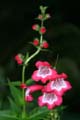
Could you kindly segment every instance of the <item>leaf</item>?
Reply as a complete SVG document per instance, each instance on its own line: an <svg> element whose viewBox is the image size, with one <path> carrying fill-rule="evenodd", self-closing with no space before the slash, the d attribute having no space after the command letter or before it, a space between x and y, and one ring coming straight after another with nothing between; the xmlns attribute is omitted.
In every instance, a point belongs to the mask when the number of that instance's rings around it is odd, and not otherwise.
<svg viewBox="0 0 80 120"><path fill-rule="evenodd" d="M16 104L20 106L24 105L23 104L23 100L22 91L18 88L14 86L9 82L10 89L12 97L13 97Z"/></svg>
<svg viewBox="0 0 80 120"><path fill-rule="evenodd" d="M19 81L14 81L10 82L13 86L20 86L21 82Z"/></svg>
<svg viewBox="0 0 80 120"><path fill-rule="evenodd" d="M69 106L59 106L58 108L57 106L55 110L60 111L62 111L68 107Z"/></svg>
<svg viewBox="0 0 80 120"><path fill-rule="evenodd" d="M28 79L27 81L26 79L26 84L29 85L31 85L34 81L32 79Z"/></svg>
<svg viewBox="0 0 80 120"><path fill-rule="evenodd" d="M37 108L33 110L30 114L30 118L31 120L35 120L35 118L38 120L45 118L49 111L46 107L41 107L43 108Z"/></svg>
<svg viewBox="0 0 80 120"><path fill-rule="evenodd" d="M16 115L18 115L18 112L19 114L21 110L19 106L9 97L10 107L12 112Z"/></svg>
<svg viewBox="0 0 80 120"><path fill-rule="evenodd" d="M44 14L45 14L47 7L48 6L42 7L44 6L40 6L41 13Z"/></svg>
<svg viewBox="0 0 80 120"><path fill-rule="evenodd" d="M0 118L2 118L1 120L3 120L3 118L6 118L6 120L9 120L10 119L10 120L18 120L18 118L14 114L12 114L12 112L10 110L3 110L3 111L0 111ZM5 119L4 120L5 120Z"/></svg>

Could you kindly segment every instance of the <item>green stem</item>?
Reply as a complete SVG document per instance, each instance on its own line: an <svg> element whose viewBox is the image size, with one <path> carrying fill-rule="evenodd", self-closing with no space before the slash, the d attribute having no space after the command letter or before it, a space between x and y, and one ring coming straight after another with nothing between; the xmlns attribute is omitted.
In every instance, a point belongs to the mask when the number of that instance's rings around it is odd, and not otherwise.
<svg viewBox="0 0 80 120"><path fill-rule="evenodd" d="M25 115L25 100L24 102L25 92L23 88L22 92L23 98L23 109L22 107L23 111L22 109L22 115ZM22 83L25 83L25 70L26 66L24 65L23 64L22 71ZM25 116L22 116L23 120Z"/></svg>
<svg viewBox="0 0 80 120"><path fill-rule="evenodd" d="M25 70L26 66L24 65L23 64L22 71L22 83L26 82L25 81L25 77L24 79L25 75Z"/></svg>
<svg viewBox="0 0 80 120"><path fill-rule="evenodd" d="M25 83L25 69L31 59L33 59L41 50L41 46L43 39L43 35L41 33L40 38L40 45L37 49L37 51L33 53L30 57L26 58L26 59L23 65L22 70L22 83ZM24 88L22 92L23 98L23 109L22 113L24 116L22 116L22 120L23 119L25 118L25 111L26 113L25 108L25 100L24 102L25 93ZM43 25L43 21L41 21L41 28Z"/></svg>
<svg viewBox="0 0 80 120"><path fill-rule="evenodd" d="M22 83L25 83L25 72L26 66L32 58L33 58L40 52L41 48L39 47L36 52L31 55L25 62L22 68ZM23 98L23 104L22 113L23 117L22 115L23 120L24 120L26 111L25 110L25 103L24 99L25 95L25 90L23 88L22 92Z"/></svg>
<svg viewBox="0 0 80 120"><path fill-rule="evenodd" d="M25 62L24 64L27 65L29 61L33 58L40 52L41 48L39 47L36 52L31 55Z"/></svg>
<svg viewBox="0 0 80 120"><path fill-rule="evenodd" d="M41 32L40 39L40 46L42 44L43 40L43 34ZM41 27L43 27L43 19L41 22Z"/></svg>

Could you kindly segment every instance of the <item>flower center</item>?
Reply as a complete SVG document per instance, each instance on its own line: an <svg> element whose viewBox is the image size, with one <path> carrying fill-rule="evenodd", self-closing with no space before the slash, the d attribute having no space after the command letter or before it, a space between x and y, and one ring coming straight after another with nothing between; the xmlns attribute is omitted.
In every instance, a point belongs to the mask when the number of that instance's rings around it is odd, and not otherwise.
<svg viewBox="0 0 80 120"><path fill-rule="evenodd" d="M54 103L57 99L57 96L55 94L51 93L44 93L43 98L43 103L46 103L53 104L53 101Z"/></svg>
<svg viewBox="0 0 80 120"><path fill-rule="evenodd" d="M25 93L25 96L29 96L30 92L30 89L28 87Z"/></svg>
<svg viewBox="0 0 80 120"><path fill-rule="evenodd" d="M49 67L45 66L41 66L40 68L39 66L38 75L38 76L42 76L43 78L47 76L47 75L51 75L51 69Z"/></svg>
<svg viewBox="0 0 80 120"><path fill-rule="evenodd" d="M66 87L66 86L65 82L63 78L60 78L52 82L51 87L52 89L56 89L61 90L61 89Z"/></svg>

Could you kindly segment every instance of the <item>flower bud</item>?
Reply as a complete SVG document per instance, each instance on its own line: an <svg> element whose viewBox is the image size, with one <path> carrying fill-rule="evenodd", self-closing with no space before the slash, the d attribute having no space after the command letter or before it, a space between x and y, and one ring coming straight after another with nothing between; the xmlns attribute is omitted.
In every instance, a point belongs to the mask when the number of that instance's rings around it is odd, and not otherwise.
<svg viewBox="0 0 80 120"><path fill-rule="evenodd" d="M22 55L21 54L17 54L14 59L15 59L18 64L21 65L23 62Z"/></svg>
<svg viewBox="0 0 80 120"><path fill-rule="evenodd" d="M38 16L39 21L40 20L44 19L43 18L43 17L40 13Z"/></svg>
<svg viewBox="0 0 80 120"><path fill-rule="evenodd" d="M44 34L46 32L46 28L44 26L40 28L40 33Z"/></svg>
<svg viewBox="0 0 80 120"><path fill-rule="evenodd" d="M49 46L48 42L47 41L43 41L42 45L40 46L43 48L48 48Z"/></svg>
<svg viewBox="0 0 80 120"><path fill-rule="evenodd" d="M34 46L38 46L39 45L39 41L36 37L36 39L34 39L33 44Z"/></svg>
<svg viewBox="0 0 80 120"><path fill-rule="evenodd" d="M21 89L23 89L27 88L26 84L24 83L23 82L20 86Z"/></svg>
<svg viewBox="0 0 80 120"><path fill-rule="evenodd" d="M38 31L39 29L39 25L38 24L34 24L33 26L32 24L32 29Z"/></svg>

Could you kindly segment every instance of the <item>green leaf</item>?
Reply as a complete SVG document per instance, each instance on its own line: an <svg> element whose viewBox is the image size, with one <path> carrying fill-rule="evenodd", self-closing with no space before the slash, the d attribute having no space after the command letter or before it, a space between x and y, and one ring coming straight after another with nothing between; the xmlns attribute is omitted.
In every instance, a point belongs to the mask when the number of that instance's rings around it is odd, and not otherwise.
<svg viewBox="0 0 80 120"><path fill-rule="evenodd" d="M17 114L20 113L21 109L18 105L19 104L17 104L13 101L14 100L9 97L10 107L11 110L15 115L19 115Z"/></svg>
<svg viewBox="0 0 80 120"><path fill-rule="evenodd" d="M14 98L15 103L19 105L20 106L24 105L23 104L23 100L22 91L18 88L14 86L9 82L10 89L12 97Z"/></svg>
<svg viewBox="0 0 80 120"><path fill-rule="evenodd" d="M9 83L12 84L14 86L20 86L21 82L22 81L13 81Z"/></svg>
<svg viewBox="0 0 80 120"><path fill-rule="evenodd" d="M26 84L29 85L33 84L34 81L32 79L28 79L27 81L26 79Z"/></svg>
<svg viewBox="0 0 80 120"><path fill-rule="evenodd" d="M6 119L6 120L18 120L18 118L10 110L3 110L3 111L0 111L0 118L1 120L5 120ZM2 119L1 118L2 118Z"/></svg>
<svg viewBox="0 0 80 120"><path fill-rule="evenodd" d="M45 118L49 111L46 107L41 107L43 108L37 108L33 110L30 114L30 115L29 119L31 120L35 120L35 118L38 120L42 119L43 120L43 118Z"/></svg>
<svg viewBox="0 0 80 120"><path fill-rule="evenodd" d="M61 111L62 111L68 107L69 106L62 106L62 105L58 107L57 106L56 110Z"/></svg>
<svg viewBox="0 0 80 120"><path fill-rule="evenodd" d="M48 6L42 7L44 6L40 6L41 14L43 14L44 15L46 11L47 7Z"/></svg>

